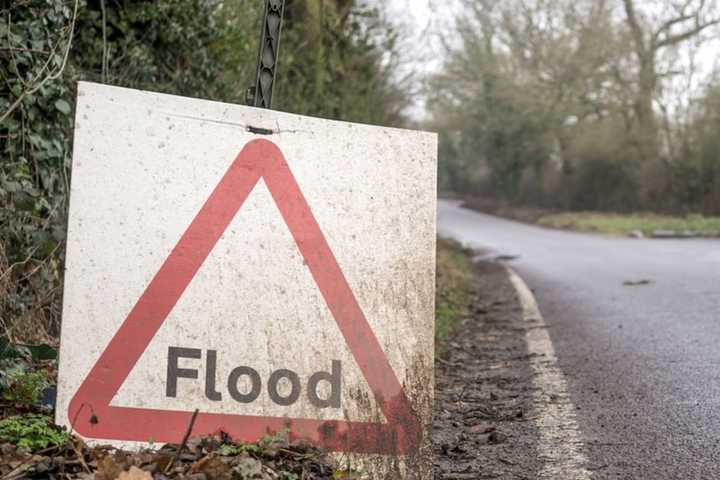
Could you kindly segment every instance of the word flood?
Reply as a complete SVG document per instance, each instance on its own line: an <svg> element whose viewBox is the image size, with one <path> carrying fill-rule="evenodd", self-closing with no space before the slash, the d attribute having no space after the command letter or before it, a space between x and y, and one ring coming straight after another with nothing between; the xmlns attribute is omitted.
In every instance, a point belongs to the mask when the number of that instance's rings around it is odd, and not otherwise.
<svg viewBox="0 0 720 480"><path fill-rule="evenodd" d="M333 360L330 372L324 371L313 373L307 381L306 392L308 399L312 405L318 408L341 408L341 388L342 384L341 361ZM263 382L258 371L248 366L238 366L231 370L226 381L227 392L232 399L240 403L252 403L259 397L262 391ZM176 398L178 379L198 380L200 370L192 368L179 368L180 359L202 360L202 349L169 347L168 352L166 387L166 397ZM267 391L270 398L276 405L289 406L297 402L301 394L301 379L296 372L286 369L279 369L271 373L267 381ZM218 391L216 383L217 351L207 349L205 357L205 396L212 401L223 401L223 392ZM318 387L322 381L329 383L331 393L325 398L321 398L318 392ZM289 392L280 393L279 383L284 379L290 386ZM246 386L249 382L250 388L241 390L240 382L243 378L247 379Z"/></svg>

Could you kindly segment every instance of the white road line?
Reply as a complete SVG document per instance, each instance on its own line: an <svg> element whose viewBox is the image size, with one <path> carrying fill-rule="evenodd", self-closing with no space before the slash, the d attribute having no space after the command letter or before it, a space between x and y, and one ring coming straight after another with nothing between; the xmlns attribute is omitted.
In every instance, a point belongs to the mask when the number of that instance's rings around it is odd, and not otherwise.
<svg viewBox="0 0 720 480"><path fill-rule="evenodd" d="M590 480L591 474L585 467L588 462L583 452L583 445L575 415L575 408L568 395L566 382L563 373L557 365L556 355L544 321L533 294L525 283L513 270L507 267L508 273L522 306L524 320L529 324L526 335L526 339L531 366L534 372L533 381L535 385L534 402L536 421L540 437L538 448L539 455L544 464L538 478L546 479Z"/></svg>

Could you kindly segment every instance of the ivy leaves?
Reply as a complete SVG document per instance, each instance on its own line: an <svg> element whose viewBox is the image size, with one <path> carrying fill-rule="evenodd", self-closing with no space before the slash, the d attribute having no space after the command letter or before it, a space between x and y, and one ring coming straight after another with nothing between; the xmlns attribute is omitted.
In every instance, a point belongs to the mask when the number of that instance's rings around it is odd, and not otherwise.
<svg viewBox="0 0 720 480"><path fill-rule="evenodd" d="M71 111L71 107L70 105L66 100L62 99L58 99L55 103L55 108L63 114L65 115L69 115Z"/></svg>
<svg viewBox="0 0 720 480"><path fill-rule="evenodd" d="M6 39L6 47L0 50L0 129L0 150L3 160L0 166L0 223L2 230L0 250L0 273L7 281L8 288L0 292L0 327L13 336L17 334L16 326L19 318L31 325L20 326L41 337L57 333L54 319L59 316L59 301L62 252L59 246L64 238L65 208L69 182L70 136L72 128L71 104L73 92L71 72L65 71L65 77L60 77L64 66L64 56L71 40L74 15L73 2L53 0L32 0L19 7L4 10L0 25L0 38Z"/></svg>
<svg viewBox="0 0 720 480"><path fill-rule="evenodd" d="M121 86L240 103L254 75L262 2L257 0L147 0L106 2L104 15L101 2L86 0L24 0L0 11L0 124L0 283L8 287L0 289L0 328L14 336L39 335L40 342L59 333L60 300L67 204L69 192L74 95L76 80L104 81ZM279 108L294 112L382 124L398 123L398 112L408 99L392 82L392 68L384 61L391 53L394 36L377 11L357 1L312 1L288 1L277 97ZM72 45L66 58L66 45Z"/></svg>

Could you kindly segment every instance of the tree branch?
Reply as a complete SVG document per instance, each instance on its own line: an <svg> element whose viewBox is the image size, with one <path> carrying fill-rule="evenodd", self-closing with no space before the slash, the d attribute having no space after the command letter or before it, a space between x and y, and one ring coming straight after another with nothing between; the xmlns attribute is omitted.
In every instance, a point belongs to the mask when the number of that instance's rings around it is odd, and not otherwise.
<svg viewBox="0 0 720 480"><path fill-rule="evenodd" d="M623 0L624 10L625 8L627 22L630 28L637 51L639 56L645 57L647 53L647 47L645 43L643 30L638 19L635 7L634 0Z"/></svg>
<svg viewBox="0 0 720 480"><path fill-rule="evenodd" d="M671 28L676 25L693 19L696 15L684 15L667 21L664 23L654 32L653 37L656 41L660 36L660 35L666 32L670 31Z"/></svg>
<svg viewBox="0 0 720 480"><path fill-rule="evenodd" d="M711 21L705 23L701 23L696 19L696 26L692 29L679 34L667 36L663 40L656 43L656 47L659 48L676 45L685 41L701 33L705 30L716 25L720 24L720 17Z"/></svg>

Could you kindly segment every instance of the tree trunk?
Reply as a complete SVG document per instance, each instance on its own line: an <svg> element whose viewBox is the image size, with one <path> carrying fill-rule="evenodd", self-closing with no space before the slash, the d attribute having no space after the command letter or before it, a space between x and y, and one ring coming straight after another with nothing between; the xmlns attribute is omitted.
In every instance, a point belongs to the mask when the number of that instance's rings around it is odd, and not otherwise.
<svg viewBox="0 0 720 480"><path fill-rule="evenodd" d="M651 160L656 159L659 153L658 144L658 130L657 119L653 107L654 97L657 87L657 76L655 63L654 52L649 52L650 54L645 58L640 58L640 65L638 89L635 108L637 121L636 130L637 139L639 144L643 160Z"/></svg>

